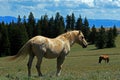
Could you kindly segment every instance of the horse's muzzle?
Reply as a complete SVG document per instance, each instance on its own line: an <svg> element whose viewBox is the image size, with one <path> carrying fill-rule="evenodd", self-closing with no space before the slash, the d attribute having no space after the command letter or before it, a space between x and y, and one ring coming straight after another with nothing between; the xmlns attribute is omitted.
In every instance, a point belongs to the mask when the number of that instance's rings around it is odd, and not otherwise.
<svg viewBox="0 0 120 80"><path fill-rule="evenodd" d="M82 45L83 48L86 48L88 46L86 45Z"/></svg>

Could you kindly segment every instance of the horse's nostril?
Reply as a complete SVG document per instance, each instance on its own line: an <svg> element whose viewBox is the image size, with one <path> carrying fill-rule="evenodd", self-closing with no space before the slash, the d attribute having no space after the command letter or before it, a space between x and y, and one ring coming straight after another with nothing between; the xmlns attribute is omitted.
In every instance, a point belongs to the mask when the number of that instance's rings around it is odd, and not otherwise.
<svg viewBox="0 0 120 80"><path fill-rule="evenodd" d="M83 45L83 48L86 48L87 46L88 45Z"/></svg>

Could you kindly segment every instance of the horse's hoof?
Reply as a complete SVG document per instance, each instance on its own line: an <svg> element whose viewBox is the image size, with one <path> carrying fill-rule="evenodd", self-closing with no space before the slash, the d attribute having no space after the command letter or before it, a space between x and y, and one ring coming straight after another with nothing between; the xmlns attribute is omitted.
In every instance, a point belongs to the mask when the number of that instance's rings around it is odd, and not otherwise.
<svg viewBox="0 0 120 80"><path fill-rule="evenodd" d="M43 75L41 74L39 75L37 76L39 77L43 77Z"/></svg>
<svg viewBox="0 0 120 80"><path fill-rule="evenodd" d="M61 76L59 75L61 74L56 74L57 77Z"/></svg>

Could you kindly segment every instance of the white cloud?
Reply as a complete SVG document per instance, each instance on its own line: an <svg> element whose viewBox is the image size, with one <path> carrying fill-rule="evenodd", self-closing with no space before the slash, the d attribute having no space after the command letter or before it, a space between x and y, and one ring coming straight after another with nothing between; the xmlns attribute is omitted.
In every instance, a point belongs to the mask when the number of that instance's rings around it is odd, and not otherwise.
<svg viewBox="0 0 120 80"><path fill-rule="evenodd" d="M81 0L81 2L86 4L90 7L94 7L94 0Z"/></svg>
<svg viewBox="0 0 120 80"><path fill-rule="evenodd" d="M28 16L29 12L33 12L35 16L36 17L40 17L40 15L42 15L46 13L50 16L54 15L57 11L64 16L67 16L65 15L70 14L74 12L74 15L75 13L77 17L78 16L81 14L81 16L85 16L89 18L104 18L119 19L119 13L117 12L120 12L120 0L0 0L0 10L1 8L0 16L3 15L5 16L6 15L16 16L21 15L23 16L24 15Z"/></svg>
<svg viewBox="0 0 120 80"><path fill-rule="evenodd" d="M39 4L35 6L40 9L44 9L47 5L48 4Z"/></svg>
<svg viewBox="0 0 120 80"><path fill-rule="evenodd" d="M120 0L94 0L95 3L94 3L96 7L103 8L115 8L120 7Z"/></svg>
<svg viewBox="0 0 120 80"><path fill-rule="evenodd" d="M73 8L81 6L84 7L88 6L89 7L93 7L94 6L93 1L94 0L65 0L67 1L63 1L63 4L67 6L68 7L72 7L70 8L74 7Z"/></svg>
<svg viewBox="0 0 120 80"><path fill-rule="evenodd" d="M113 3L113 4L118 6L119 8L120 6L120 0L115 0Z"/></svg>
<svg viewBox="0 0 120 80"><path fill-rule="evenodd" d="M1 2L0 7L0 11L1 9L0 15L3 16L7 15L11 15L12 12L10 8L11 8L9 3L2 0L0 0L0 4Z"/></svg>

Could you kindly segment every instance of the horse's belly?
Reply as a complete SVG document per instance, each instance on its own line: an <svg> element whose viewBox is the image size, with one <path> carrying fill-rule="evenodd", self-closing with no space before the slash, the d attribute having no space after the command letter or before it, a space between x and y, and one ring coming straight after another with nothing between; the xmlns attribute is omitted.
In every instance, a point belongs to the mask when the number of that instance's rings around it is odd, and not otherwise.
<svg viewBox="0 0 120 80"><path fill-rule="evenodd" d="M58 57L62 52L64 50L61 48L56 47L56 48L51 49L47 49L44 55L45 58L49 58L50 59Z"/></svg>
<svg viewBox="0 0 120 80"><path fill-rule="evenodd" d="M44 57L50 59L55 58L59 56L59 54L55 53L48 52L44 54Z"/></svg>

